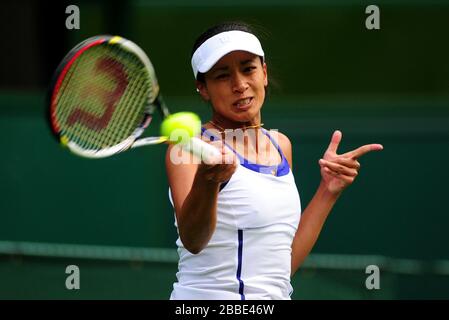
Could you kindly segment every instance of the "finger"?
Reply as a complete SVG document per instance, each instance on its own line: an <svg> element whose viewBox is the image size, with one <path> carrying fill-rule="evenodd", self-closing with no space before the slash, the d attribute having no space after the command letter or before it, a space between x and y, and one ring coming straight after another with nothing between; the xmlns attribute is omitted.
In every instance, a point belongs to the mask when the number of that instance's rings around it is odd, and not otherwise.
<svg viewBox="0 0 449 320"><path fill-rule="evenodd" d="M319 162L321 166L327 167L333 171L339 174L346 175L352 177L354 177L358 175L358 171L357 170L353 168L349 168L343 165L327 161L321 158Z"/></svg>
<svg viewBox="0 0 449 320"><path fill-rule="evenodd" d="M202 173L206 178L208 180L214 181L216 182L225 181L229 179L237 169L237 165L235 163L233 164L224 164L206 165L202 165L201 167Z"/></svg>
<svg viewBox="0 0 449 320"><path fill-rule="evenodd" d="M331 141L327 149L328 152L331 152L336 153L340 142L342 137L342 135L341 131L337 130L333 133L331 140Z"/></svg>
<svg viewBox="0 0 449 320"><path fill-rule="evenodd" d="M216 165L220 165L226 163L231 163L233 162L229 160L229 154L225 145L222 141L215 141L211 143L220 151L221 157L217 158L219 159L215 159L209 164Z"/></svg>
<svg viewBox="0 0 449 320"><path fill-rule="evenodd" d="M224 144L222 151L224 159L224 164L237 164L237 166L240 162L235 152L225 145Z"/></svg>
<svg viewBox="0 0 449 320"><path fill-rule="evenodd" d="M369 152L374 151L378 151L383 150L383 146L380 144L368 144L370 145L365 145L360 147L356 149L346 153L340 156L342 156L348 158L348 157L351 158L356 159Z"/></svg>
<svg viewBox="0 0 449 320"><path fill-rule="evenodd" d="M351 184L354 181L355 177L343 175L333 171L327 167L324 167L324 171L329 174L340 180L341 180L347 184Z"/></svg>
<svg viewBox="0 0 449 320"><path fill-rule="evenodd" d="M358 170L360 169L360 164L357 160L350 158L346 158L339 156L332 159L328 159L327 161L328 161L340 164L345 166L351 168Z"/></svg>

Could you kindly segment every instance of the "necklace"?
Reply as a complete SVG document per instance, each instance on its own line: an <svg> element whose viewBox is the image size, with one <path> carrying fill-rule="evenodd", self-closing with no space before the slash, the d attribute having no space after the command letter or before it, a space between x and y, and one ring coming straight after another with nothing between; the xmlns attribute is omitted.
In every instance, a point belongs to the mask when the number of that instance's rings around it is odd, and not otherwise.
<svg viewBox="0 0 449 320"><path fill-rule="evenodd" d="M223 133L227 130L236 130L234 129L226 129L220 126L213 121L211 120L208 122L213 125L215 127L220 130L219 133ZM260 128L264 125L262 122L261 124L248 126L244 126L240 128L236 128L239 129L245 130L249 129L253 129Z"/></svg>

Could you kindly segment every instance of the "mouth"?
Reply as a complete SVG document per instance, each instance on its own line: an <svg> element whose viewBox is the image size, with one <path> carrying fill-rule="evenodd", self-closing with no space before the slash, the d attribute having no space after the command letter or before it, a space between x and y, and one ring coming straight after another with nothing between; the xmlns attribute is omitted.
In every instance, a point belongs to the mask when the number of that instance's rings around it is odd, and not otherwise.
<svg viewBox="0 0 449 320"><path fill-rule="evenodd" d="M234 105L237 109L244 110L245 110L251 107L251 104L254 98L252 97L248 97L246 98L240 99L233 103L233 107Z"/></svg>

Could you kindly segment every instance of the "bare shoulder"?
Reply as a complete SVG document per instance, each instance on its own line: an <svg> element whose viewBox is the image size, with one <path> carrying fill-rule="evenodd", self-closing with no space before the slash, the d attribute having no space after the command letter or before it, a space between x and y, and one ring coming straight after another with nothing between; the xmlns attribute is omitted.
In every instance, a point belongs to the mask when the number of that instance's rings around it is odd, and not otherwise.
<svg viewBox="0 0 449 320"><path fill-rule="evenodd" d="M198 165L184 156L190 157L190 154L185 152L183 153L178 145L169 145L166 152L165 163L168 181L170 187L173 200L174 200L175 210L179 211L184 201L191 189Z"/></svg>
<svg viewBox="0 0 449 320"><path fill-rule="evenodd" d="M290 166L291 168L292 166L292 146L289 138L284 134L280 132L277 132L277 137L278 143L288 162Z"/></svg>
<svg viewBox="0 0 449 320"><path fill-rule="evenodd" d="M284 152L284 146L286 150L290 148L291 150L291 143L289 138L284 134L280 132L278 132L278 142Z"/></svg>
<svg viewBox="0 0 449 320"><path fill-rule="evenodd" d="M191 154L182 150L178 145L169 145L166 152L165 160L165 164L167 172L169 179L170 186L172 187L172 182L177 182L181 180L187 176L193 177L195 175L198 165L194 160Z"/></svg>

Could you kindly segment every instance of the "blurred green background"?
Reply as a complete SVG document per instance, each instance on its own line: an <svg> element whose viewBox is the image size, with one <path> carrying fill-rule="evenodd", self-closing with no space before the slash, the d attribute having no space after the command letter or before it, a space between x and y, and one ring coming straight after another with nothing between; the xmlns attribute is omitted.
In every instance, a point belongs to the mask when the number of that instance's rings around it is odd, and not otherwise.
<svg viewBox="0 0 449 320"><path fill-rule="evenodd" d="M138 149L103 160L86 160L70 155L53 140L45 120L45 95L52 73L67 51L84 38L99 34L119 34L136 42L147 52L155 66L164 96L172 111L190 110L199 113L205 122L211 112L196 94L190 63L190 51L195 38L211 25L227 20L242 20L253 24L259 31L267 57L272 86L262 113L266 128L278 129L290 137L294 151L294 173L304 209L313 194L320 180L317 162L327 147L333 130L340 129L344 135L339 150L343 152L367 143L383 143L385 150L361 158L362 169L356 182L343 195L335 207L310 257L293 279L295 299L449 299L449 204L447 200L449 151L449 1L379 1L381 30L366 30L365 25L367 1L233 0L154 1L150 0L45 2L29 1L5 1L0 12L0 24L3 38L0 56L0 268L0 299L168 299L177 270L176 235L164 167L165 146ZM81 272L81 289L70 291L65 288L65 267L72 264L79 265ZM381 271L381 290L367 290L365 268L371 264L378 265ZM71 4L79 5L81 21L81 30L67 30L65 8Z"/></svg>

